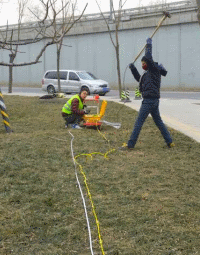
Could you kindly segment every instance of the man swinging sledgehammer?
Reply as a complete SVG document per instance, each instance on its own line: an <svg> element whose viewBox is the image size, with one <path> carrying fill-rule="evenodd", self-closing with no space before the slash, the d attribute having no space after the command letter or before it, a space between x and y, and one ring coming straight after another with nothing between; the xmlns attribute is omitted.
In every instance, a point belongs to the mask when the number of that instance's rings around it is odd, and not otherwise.
<svg viewBox="0 0 200 255"><path fill-rule="evenodd" d="M159 111L160 86L161 82L161 75L166 77L167 72L165 68L160 63L160 65L156 62L153 61L152 54L152 39L148 37L147 44L145 50L145 56L142 57L142 68L146 71L141 76L133 63L130 64L129 67L134 77L139 83L139 89L142 94L143 99L142 104L140 108L138 116L135 123L133 131L127 144L119 149L126 150L130 150L134 148L138 138L143 125L145 121L149 114L151 114L154 121L156 125L159 129L166 143L169 148L175 146L173 142L172 143L172 138L161 118Z"/></svg>

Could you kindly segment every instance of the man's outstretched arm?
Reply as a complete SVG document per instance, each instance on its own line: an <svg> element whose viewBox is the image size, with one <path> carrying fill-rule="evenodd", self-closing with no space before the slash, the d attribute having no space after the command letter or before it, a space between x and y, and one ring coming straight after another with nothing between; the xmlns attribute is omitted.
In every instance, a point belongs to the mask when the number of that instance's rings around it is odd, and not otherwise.
<svg viewBox="0 0 200 255"><path fill-rule="evenodd" d="M147 39L147 44L145 50L145 57L147 60L147 62L149 69L155 69L156 67L154 60L153 62L152 51L152 39L150 38Z"/></svg>
<svg viewBox="0 0 200 255"><path fill-rule="evenodd" d="M129 67L133 75L137 82L138 81L139 82L141 76L138 71L134 64L132 63L128 65L130 66Z"/></svg>

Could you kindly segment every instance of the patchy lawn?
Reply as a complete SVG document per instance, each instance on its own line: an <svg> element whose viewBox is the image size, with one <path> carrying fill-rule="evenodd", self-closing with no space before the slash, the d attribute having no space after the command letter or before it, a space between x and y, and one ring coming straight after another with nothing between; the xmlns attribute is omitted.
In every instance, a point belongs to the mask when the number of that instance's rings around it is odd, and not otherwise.
<svg viewBox="0 0 200 255"><path fill-rule="evenodd" d="M159 131L155 126L151 118L146 121L134 150L130 152L119 151L118 147L128 140L133 127L137 112L124 105L108 102L106 113L106 121L121 122L123 126L118 130L108 126L102 126L100 133L95 129L69 130L74 135L73 148L75 155L97 152L105 153L111 149L117 149L105 158L99 154L89 157L81 156L76 159L83 167L99 221L105 254L113 255L154 254L200 254L200 204L199 200L200 188L200 144L180 133L170 128L176 147L171 149L166 148L164 141ZM0 254L46 254L89 255L90 251L87 226L81 196L76 180L70 145L72 137L64 126L64 122L60 113L66 99L41 100L37 97L4 96L14 134L6 134L3 124L0 125L0 215L1 219L0 230ZM84 191L89 215L95 255L101 253L96 225L81 173L79 171L79 178Z"/></svg>

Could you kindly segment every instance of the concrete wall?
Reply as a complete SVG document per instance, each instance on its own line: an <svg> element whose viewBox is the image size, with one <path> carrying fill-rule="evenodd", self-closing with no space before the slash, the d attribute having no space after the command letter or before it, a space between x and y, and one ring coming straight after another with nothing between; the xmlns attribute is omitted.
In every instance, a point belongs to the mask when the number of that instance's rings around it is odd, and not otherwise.
<svg viewBox="0 0 200 255"><path fill-rule="evenodd" d="M162 89L175 88L200 88L200 29L195 8L186 8L183 10L175 11L171 10L172 18L165 21L164 25L162 26L153 38L153 56L154 60L164 65L168 71L168 76L162 79ZM72 47L63 46L62 50L61 65L61 69L70 69L87 70L95 74L96 76L109 82L112 88L117 87L117 76L115 51L108 34L103 19L94 22L88 21L80 22L74 29L64 40L64 44ZM129 69L126 70L127 65L132 62L145 43L147 38L151 35L163 13L153 13L147 15L145 14L135 17L130 16L128 21L121 24L119 35L120 47L120 59L122 79L125 77L125 85L130 89L134 88L137 84L130 73ZM14 84L36 86L40 87L42 77L45 71L51 69L56 69L56 45L48 47L43 56L40 64L23 67L14 67ZM44 42L40 42L36 44L24 46L19 49L26 53L18 53L16 62L27 62L33 60L44 44ZM0 74L0 82L6 84L8 80L8 67L1 67ZM8 52L0 50L0 61L8 62ZM135 64L141 74L142 73L140 58Z"/></svg>

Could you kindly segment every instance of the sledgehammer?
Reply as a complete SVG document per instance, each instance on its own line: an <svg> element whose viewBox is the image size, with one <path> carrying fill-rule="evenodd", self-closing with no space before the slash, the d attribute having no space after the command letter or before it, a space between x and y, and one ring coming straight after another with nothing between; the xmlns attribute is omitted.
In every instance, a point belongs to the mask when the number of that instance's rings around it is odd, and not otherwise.
<svg viewBox="0 0 200 255"><path fill-rule="evenodd" d="M171 14L170 16L169 12L167 12L163 11L163 16L159 23L158 24L155 30L151 36L150 38L152 38L160 27L164 21L167 17L170 18L171 18ZM146 44L145 44L141 51L139 53L136 57L133 63L137 62L136 61L139 57L146 47Z"/></svg>

